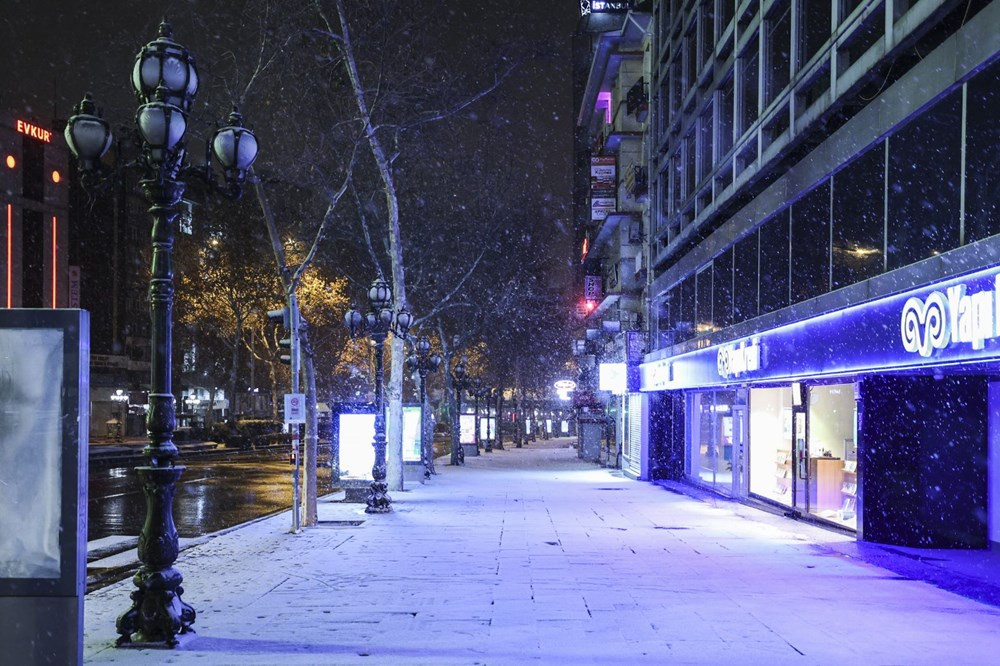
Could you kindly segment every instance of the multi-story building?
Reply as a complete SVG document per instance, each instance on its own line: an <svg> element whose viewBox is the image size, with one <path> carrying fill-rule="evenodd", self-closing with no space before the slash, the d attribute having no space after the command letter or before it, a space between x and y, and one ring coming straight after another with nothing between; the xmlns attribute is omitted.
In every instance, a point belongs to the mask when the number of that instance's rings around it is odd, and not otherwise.
<svg viewBox="0 0 1000 666"><path fill-rule="evenodd" d="M91 312L91 436L105 436L107 420L120 420L123 434L138 435L144 431L144 415L149 378L150 340L147 287L148 281L149 225L136 171L121 166L127 157L137 152L127 137L114 142L105 164L107 169L102 188L83 188L75 163L70 174L70 208L74 222L69 237L70 269L77 285L77 306ZM112 400L115 394L129 396L128 400ZM130 136L126 131L117 131L118 136Z"/></svg>
<svg viewBox="0 0 1000 666"><path fill-rule="evenodd" d="M649 396L650 472L654 478L683 478L721 493L857 532L862 540L919 546L980 547L1000 539L1000 212L998 106L1000 86L1000 0L663 0L654 3L650 260L650 350L641 369L641 389Z"/></svg>
<svg viewBox="0 0 1000 666"><path fill-rule="evenodd" d="M106 421L113 418L125 419L130 403L111 399L119 390L132 396L132 433L142 432L142 414L149 369L148 310L145 285L148 226L138 223L146 218L127 174L116 174L108 191L93 193L82 190L62 134L63 121L2 115L0 119L0 282L0 308L82 308L90 311L91 375L91 435L106 435Z"/></svg>
<svg viewBox="0 0 1000 666"><path fill-rule="evenodd" d="M0 118L0 268L0 308L55 308L71 306L78 292L68 273L68 149L50 121L2 114Z"/></svg>
<svg viewBox="0 0 1000 666"><path fill-rule="evenodd" d="M639 423L641 395L629 396L629 388L637 390L638 366L645 348L643 292L648 265L642 242L648 222L648 92L651 41L649 3L584 3L580 25L575 38L576 167L575 174L575 227L577 231L580 330L576 350L581 367L577 402L581 410L581 456L630 470L634 452L631 422ZM602 447L585 424L589 420L608 430Z"/></svg>

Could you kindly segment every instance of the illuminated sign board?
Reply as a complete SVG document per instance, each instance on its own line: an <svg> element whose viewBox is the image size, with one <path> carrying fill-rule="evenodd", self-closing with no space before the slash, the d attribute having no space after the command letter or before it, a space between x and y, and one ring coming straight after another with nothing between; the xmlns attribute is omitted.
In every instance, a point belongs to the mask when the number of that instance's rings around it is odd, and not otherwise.
<svg viewBox="0 0 1000 666"><path fill-rule="evenodd" d="M554 387L556 390L560 400L569 400L569 393L575 390L576 386L575 382L571 380L559 380L554 383Z"/></svg>
<svg viewBox="0 0 1000 666"><path fill-rule="evenodd" d="M403 446L403 462L420 462L422 458L421 447L421 407L418 405L403 406L402 442Z"/></svg>
<svg viewBox="0 0 1000 666"><path fill-rule="evenodd" d="M745 382L787 380L810 377L843 376L880 370L899 370L1000 360L1000 268L992 268L828 313L722 345L716 345L640 365L642 391L669 390Z"/></svg>
<svg viewBox="0 0 1000 666"><path fill-rule="evenodd" d="M942 291L933 291L926 298L910 297L902 307L900 329L903 348L907 351L928 358L936 351L954 345L968 344L975 350L983 350L987 340L992 340L1000 336L1000 275L996 275L990 287L968 294L968 285L964 283L953 285Z"/></svg>
<svg viewBox="0 0 1000 666"><path fill-rule="evenodd" d="M626 392L626 363L600 363L598 368L599 374L599 390L612 392L613 394L620 395Z"/></svg>
<svg viewBox="0 0 1000 666"><path fill-rule="evenodd" d="M760 369L760 345L757 337L750 340L743 340L736 343L723 345L719 347L717 355L717 367L719 375L724 378L735 377Z"/></svg>
<svg viewBox="0 0 1000 666"><path fill-rule="evenodd" d="M624 13L630 10L633 4L633 0L581 0L580 5L581 16L593 13Z"/></svg>
<svg viewBox="0 0 1000 666"><path fill-rule="evenodd" d="M372 480L372 469L375 459L373 443L374 433L375 415L370 413L361 414L341 413L339 417L339 462L340 478L351 480Z"/></svg>
<svg viewBox="0 0 1000 666"><path fill-rule="evenodd" d="M475 429L475 414L460 414L460 444L476 444Z"/></svg>
<svg viewBox="0 0 1000 666"><path fill-rule="evenodd" d="M51 143L52 137L52 132L17 118L16 123L16 128L17 132L46 143Z"/></svg>

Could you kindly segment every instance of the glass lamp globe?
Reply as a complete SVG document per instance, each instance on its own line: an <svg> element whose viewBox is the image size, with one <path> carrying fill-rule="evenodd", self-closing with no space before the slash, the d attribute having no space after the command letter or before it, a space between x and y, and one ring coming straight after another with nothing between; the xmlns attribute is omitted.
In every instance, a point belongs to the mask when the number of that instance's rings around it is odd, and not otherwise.
<svg viewBox="0 0 1000 666"><path fill-rule="evenodd" d="M70 117L64 131L64 136L70 150L79 160L84 171L91 170L110 147L112 140L112 136L109 124L100 116L91 94L87 92L82 101L75 106L74 115Z"/></svg>
<svg viewBox="0 0 1000 666"><path fill-rule="evenodd" d="M147 103L161 95L164 102L175 105L187 113L198 90L199 80L193 57L185 48L173 40L172 28L165 19L160 23L157 39L145 45L137 55L132 74L132 86L140 100Z"/></svg>

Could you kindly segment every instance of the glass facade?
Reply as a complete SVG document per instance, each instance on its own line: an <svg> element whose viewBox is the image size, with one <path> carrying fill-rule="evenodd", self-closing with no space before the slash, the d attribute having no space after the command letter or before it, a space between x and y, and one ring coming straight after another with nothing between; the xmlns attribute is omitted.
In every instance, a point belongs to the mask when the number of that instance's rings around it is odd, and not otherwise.
<svg viewBox="0 0 1000 666"><path fill-rule="evenodd" d="M767 499L791 506L793 493L792 440L793 418L791 388L751 388L749 398L749 488L751 493Z"/></svg>
<svg viewBox="0 0 1000 666"><path fill-rule="evenodd" d="M750 389L749 420L749 489L752 494L852 529L856 527L857 468L855 392L853 384L813 385L794 384L784 387Z"/></svg>
<svg viewBox="0 0 1000 666"><path fill-rule="evenodd" d="M739 428L735 421L736 391L732 390L689 393L687 397L687 424L686 428L688 459L686 465L687 476L691 479L725 494L731 494L733 486L733 474Z"/></svg>
<svg viewBox="0 0 1000 666"><path fill-rule="evenodd" d="M758 228L712 258L722 266L723 281L732 262L732 292L724 286L710 290L699 284L695 300L693 274L680 287L681 309L674 318L674 343L724 328L951 250L1000 232L1000 189L996 166L1000 161L1000 130L989 115L988 100L1000 91L1000 62L990 66L896 129L888 138L864 149L841 169L763 222ZM967 146L963 172L962 142ZM717 305L704 302L709 297L721 301ZM963 139L963 117L967 118Z"/></svg>

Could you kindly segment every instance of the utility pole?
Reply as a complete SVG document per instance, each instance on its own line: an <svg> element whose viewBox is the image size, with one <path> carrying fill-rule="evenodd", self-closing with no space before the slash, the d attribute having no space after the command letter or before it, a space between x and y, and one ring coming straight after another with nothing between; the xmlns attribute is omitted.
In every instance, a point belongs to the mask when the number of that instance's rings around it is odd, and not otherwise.
<svg viewBox="0 0 1000 666"><path fill-rule="evenodd" d="M289 349L289 353L280 356L278 360L290 366L291 381L290 394L299 394L300 355L299 347L300 318L296 294L290 293L288 298L286 307L276 310L267 311L268 318L281 324L288 336L278 341L280 347ZM301 496L300 485L300 443L298 423L289 423L286 408L284 431L291 435L294 467L293 469L292 532L297 533L301 530L300 515Z"/></svg>

